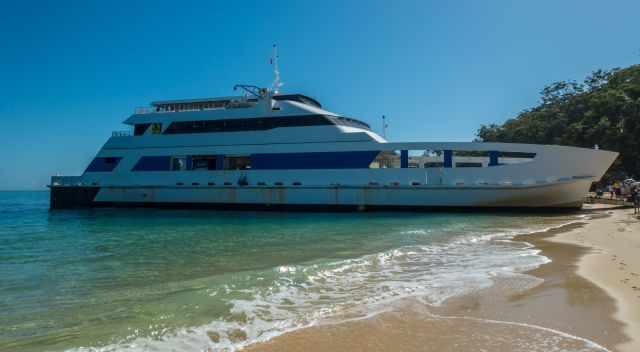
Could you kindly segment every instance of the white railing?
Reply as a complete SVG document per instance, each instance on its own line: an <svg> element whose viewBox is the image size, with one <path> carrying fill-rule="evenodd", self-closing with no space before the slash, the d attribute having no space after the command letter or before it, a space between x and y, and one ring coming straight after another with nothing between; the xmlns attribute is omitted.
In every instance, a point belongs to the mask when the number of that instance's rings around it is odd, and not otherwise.
<svg viewBox="0 0 640 352"><path fill-rule="evenodd" d="M134 113L137 114L146 114L150 113L155 112L155 109L151 107L137 107L134 109Z"/></svg>
<svg viewBox="0 0 640 352"><path fill-rule="evenodd" d="M193 111L224 110L228 108L223 106L221 107L195 108L186 108L171 110L165 108L143 107L136 107L134 110L134 114L139 114L162 113L169 113L178 112Z"/></svg>
<svg viewBox="0 0 640 352"><path fill-rule="evenodd" d="M51 185L54 186L81 186L83 185L81 181L82 180L81 176L52 176L51 179Z"/></svg>
<svg viewBox="0 0 640 352"><path fill-rule="evenodd" d="M132 136L132 135L131 131L127 130L120 130L118 131L113 131L112 133L112 137L127 137Z"/></svg>

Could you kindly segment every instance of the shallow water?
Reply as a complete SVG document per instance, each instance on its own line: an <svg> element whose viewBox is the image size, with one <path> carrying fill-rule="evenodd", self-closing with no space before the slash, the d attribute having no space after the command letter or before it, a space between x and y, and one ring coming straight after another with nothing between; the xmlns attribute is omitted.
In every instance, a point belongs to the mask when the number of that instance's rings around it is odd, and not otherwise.
<svg viewBox="0 0 640 352"><path fill-rule="evenodd" d="M165 351L186 349L200 351L210 347L230 350L292 330L346 314L371 314L374 308L402 297L417 296L437 305L448 297L490 285L492 276L523 271L548 261L524 243L508 241L512 235L569 222L575 216L471 213L320 213L224 212L181 210L117 209L48 211L48 192L0 192L0 351L126 350Z"/></svg>

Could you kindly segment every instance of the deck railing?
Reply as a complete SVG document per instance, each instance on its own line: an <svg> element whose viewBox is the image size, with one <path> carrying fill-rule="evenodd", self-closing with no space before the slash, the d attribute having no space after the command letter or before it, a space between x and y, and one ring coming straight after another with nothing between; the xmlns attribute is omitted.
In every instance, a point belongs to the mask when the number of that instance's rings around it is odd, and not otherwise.
<svg viewBox="0 0 640 352"><path fill-rule="evenodd" d="M229 107L222 106L220 107L196 108L182 108L171 110L165 108L145 107L136 107L134 110L134 114L139 114L162 113L184 112L189 111L199 111L220 110L224 110Z"/></svg>
<svg viewBox="0 0 640 352"><path fill-rule="evenodd" d="M82 178L79 176L52 176L51 179L51 186L82 186L82 181L81 183Z"/></svg>
<svg viewBox="0 0 640 352"><path fill-rule="evenodd" d="M113 131L112 133L112 137L128 137L132 135L131 131L127 130L121 130L117 131Z"/></svg>
<svg viewBox="0 0 640 352"><path fill-rule="evenodd" d="M146 114L150 113L155 112L155 109L151 107L143 106L145 107L137 107L134 109L134 113L137 114Z"/></svg>

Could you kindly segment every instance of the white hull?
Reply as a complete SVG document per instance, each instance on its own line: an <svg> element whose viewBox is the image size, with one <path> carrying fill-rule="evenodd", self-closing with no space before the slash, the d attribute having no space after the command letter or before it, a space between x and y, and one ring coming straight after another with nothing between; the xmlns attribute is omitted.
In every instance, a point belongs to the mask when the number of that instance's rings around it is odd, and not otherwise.
<svg viewBox="0 0 640 352"><path fill-rule="evenodd" d="M202 205L248 205L272 207L297 205L312 206L368 208L387 207L512 207L527 208L568 207L573 208L580 207L591 183L590 179L578 179L549 184L503 187L481 186L453 187L439 186L435 187L423 186L408 187L404 186L358 187L353 186L317 187L302 186L290 187L223 186L146 187L108 187L100 189L95 199L95 205L139 206L166 205L182 206L187 204Z"/></svg>

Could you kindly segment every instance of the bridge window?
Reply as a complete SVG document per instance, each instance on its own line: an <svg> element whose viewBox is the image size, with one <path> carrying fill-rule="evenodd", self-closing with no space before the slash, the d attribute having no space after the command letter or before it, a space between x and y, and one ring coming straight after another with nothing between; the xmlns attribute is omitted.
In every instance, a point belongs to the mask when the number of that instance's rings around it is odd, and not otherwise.
<svg viewBox="0 0 640 352"><path fill-rule="evenodd" d="M151 124L149 123L145 123L141 124L136 124L134 128L134 136L139 136L144 134Z"/></svg>
<svg viewBox="0 0 640 352"><path fill-rule="evenodd" d="M93 159L93 160L86 169L85 172L112 172L119 163L122 158L120 157L97 157Z"/></svg>

